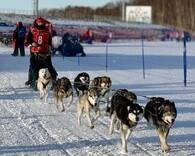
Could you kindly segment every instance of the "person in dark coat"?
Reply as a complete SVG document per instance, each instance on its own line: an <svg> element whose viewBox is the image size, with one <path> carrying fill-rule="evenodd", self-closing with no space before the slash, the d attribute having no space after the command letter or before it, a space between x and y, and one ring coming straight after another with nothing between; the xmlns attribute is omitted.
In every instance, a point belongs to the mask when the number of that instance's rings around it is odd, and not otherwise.
<svg viewBox="0 0 195 156"><path fill-rule="evenodd" d="M41 68L48 68L51 74L53 80L55 80L57 77L57 73L52 64L51 57L51 53L52 39L51 34L48 27L45 25L48 24L48 21L40 17L38 17L34 22L32 27L31 27L29 32L28 32L25 44L27 46L30 48L30 62L29 71L28 80L25 84L25 85L29 85L36 90L36 81L38 78L38 73Z"/></svg>
<svg viewBox="0 0 195 156"><path fill-rule="evenodd" d="M14 52L10 55L14 56L18 56L18 49L20 49L20 54L21 56L25 56L25 51L24 44L26 32L26 28L24 27L22 22L18 22L16 28L13 33L14 50Z"/></svg>

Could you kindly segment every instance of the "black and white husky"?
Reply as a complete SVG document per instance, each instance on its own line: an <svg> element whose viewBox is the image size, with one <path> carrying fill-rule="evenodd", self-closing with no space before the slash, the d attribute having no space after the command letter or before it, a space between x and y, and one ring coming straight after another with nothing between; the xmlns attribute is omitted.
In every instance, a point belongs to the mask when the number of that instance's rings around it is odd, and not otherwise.
<svg viewBox="0 0 195 156"><path fill-rule="evenodd" d="M111 104L110 113L111 120L109 130L109 134L112 134L114 130L115 125L119 128L120 128L121 139L122 145L122 152L125 153L127 152L127 141L129 137L133 130L141 119L142 119L143 115L143 107L138 104L132 101L131 98L129 99L125 96L124 96L129 94L127 90L122 90L118 90L113 96L111 100ZM124 92L124 95L122 93L121 95L121 91L123 91Z"/></svg>
<svg viewBox="0 0 195 156"><path fill-rule="evenodd" d="M90 79L89 74L85 72L81 72L83 73L79 73L74 80L74 87L76 91L77 95L77 96L82 95L83 95L85 91L87 91L89 87Z"/></svg>

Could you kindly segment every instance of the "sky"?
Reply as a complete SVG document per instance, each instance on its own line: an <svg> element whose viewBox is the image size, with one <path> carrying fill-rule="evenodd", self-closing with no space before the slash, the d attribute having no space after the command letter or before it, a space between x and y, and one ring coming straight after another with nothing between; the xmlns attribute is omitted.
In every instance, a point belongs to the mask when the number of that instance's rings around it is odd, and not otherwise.
<svg viewBox="0 0 195 156"><path fill-rule="evenodd" d="M69 5L76 6L81 6L79 5L85 6L89 6L94 7L101 6L109 2L113 2L117 0L39 0L39 8L61 8L65 7ZM5 9L24 10L32 10L32 0L9 0L3 1L5 0L0 0L0 7L1 9Z"/></svg>

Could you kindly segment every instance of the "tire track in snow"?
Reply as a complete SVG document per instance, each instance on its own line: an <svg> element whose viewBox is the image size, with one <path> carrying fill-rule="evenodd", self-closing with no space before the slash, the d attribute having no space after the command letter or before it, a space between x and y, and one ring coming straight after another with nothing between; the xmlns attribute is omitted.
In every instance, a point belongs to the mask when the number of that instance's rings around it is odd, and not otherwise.
<svg viewBox="0 0 195 156"><path fill-rule="evenodd" d="M20 114L17 114L15 110L19 108L13 107L8 110L11 110L12 108L12 112L14 115L18 115L21 116L22 123L28 128L32 131L37 133L39 137L38 136L37 140L42 142L46 141L44 140L45 138L51 138L51 140L49 139L49 142L58 142L56 143L61 144L64 142L59 139L58 140L58 136L53 135L52 130L48 130L48 129L44 127L44 123L37 118L35 117L29 119L25 112L20 111L23 109L21 105L21 109L18 113ZM95 136L96 136L96 140L97 139L105 140L106 143L113 144L111 140L110 141L111 137L102 132L102 130L108 129L108 125L102 120L98 120L98 127L97 125L93 131L97 134L92 133L92 137ZM79 137L81 136L74 133L73 135L72 132L75 129L70 130L66 128L68 135L65 137L69 137L70 141L72 141L71 137L72 138L76 140L82 140L83 138ZM113 149L102 151L103 153L100 154L105 154L109 155L109 154L113 155L118 155L118 153L116 154L116 149L119 149L114 146L113 145ZM135 143L136 144L130 143L128 143L128 146L132 145L136 147L148 155L154 155L145 150L144 149L144 148L139 145L139 146ZM63 145L58 145L61 147L57 147L64 151L66 155L72 155L71 150L64 148ZM85 135L89 135L91 132L92 131L87 129L90 129L85 125L88 125L84 122L83 121L84 125L82 126L82 130L83 128L86 133ZM8 87L12 89L13 95L15 95L16 98L18 93L17 91L10 83ZM71 116L71 119L76 119L76 116L77 115L71 112L68 112L69 116ZM31 112L31 108L29 106L25 105L29 111L28 114L36 114L33 112ZM46 135L44 136L46 137L40 136L43 134L39 134L40 132ZM25 104L24 100L22 100L21 104ZM88 145L86 141L85 142L87 148L88 146ZM13 96L12 98L13 102L15 99ZM117 140L119 140L119 134L117 137ZM83 126L87 127L88 128L84 128ZM113 150L115 150L114 154L113 151ZM76 124L76 120L74 121ZM78 145L78 147L80 146L82 145ZM72 151L73 153L76 151ZM83 131L80 132L83 133ZM35 139L34 137L33 140Z"/></svg>
<svg viewBox="0 0 195 156"><path fill-rule="evenodd" d="M101 154L108 154L115 155L119 155L118 150L118 145L116 147L116 142L118 143L119 139L119 135L113 139L113 137L106 135L108 129L108 125L100 121L98 121L94 129L92 131L88 126L85 118L83 118L83 121L81 127L79 127L79 131L78 133L81 133L88 136L89 137L91 135L95 137L99 137L99 140L103 140L102 139L108 144L112 145L111 149L107 150L106 150ZM77 125L76 114L77 113L71 113L74 111L69 111L64 115L70 117L72 122L69 124L73 123L72 124L74 123L73 129L74 127L78 127ZM142 151L147 155L153 155L145 151L139 147L135 144L133 144L129 143L128 145L134 146L134 150L135 148L135 147ZM71 122L69 121L71 120L67 121L65 122ZM75 108L74 106L74 110L76 110ZM71 130L72 132L75 130ZM115 142L113 145L113 141ZM75 132L74 135L76 135ZM131 149L130 147L129 149Z"/></svg>
<svg viewBox="0 0 195 156"><path fill-rule="evenodd" d="M21 104L17 105L19 103L17 99L16 98L18 94L18 91L12 86L10 82L10 77L12 77L8 74L6 75L4 74L3 76L7 77L8 83L8 87L10 88L7 88L9 92L11 92L10 96L10 100L7 100L7 103L3 105L6 110L11 113L18 118L16 119L19 120L22 126L23 125L27 130L26 129L27 133L28 136L35 145L41 146L36 149L41 148L43 151L44 149L42 148L46 148L48 147L43 145L44 146L38 145L41 143L45 144L46 143L51 143L51 144L47 146L52 149L53 150L59 150L63 151L63 154L61 155L65 155L69 156L69 155L58 143L55 139L50 136L46 129L41 125L37 119L38 118L29 118L24 112L26 108L23 107L22 104L25 104L24 99L21 100ZM30 110L30 108L26 105L24 106L29 108L26 109ZM16 100L17 102L17 104L16 105ZM31 149L30 146L29 149ZM18 107L18 106L19 106L19 110ZM35 148L34 150L36 150ZM49 150L48 148L47 150ZM28 152L27 150L26 152Z"/></svg>
<svg viewBox="0 0 195 156"><path fill-rule="evenodd" d="M135 142L136 143L130 142L129 141L127 145L129 146L128 149L130 149L130 145L133 145L142 151L146 154L150 156L154 156L156 155L150 152L141 145L139 143ZM109 128L109 124L105 123L107 122L101 118L97 121L100 123L102 124L100 125L104 125L102 126L107 127L108 130ZM116 135L114 136L117 137L119 140L120 138L120 133L117 131L115 131ZM109 139L109 138L107 135L106 137L104 133L104 136ZM129 138L130 140L131 138L131 134Z"/></svg>
<svg viewBox="0 0 195 156"><path fill-rule="evenodd" d="M12 114L20 116L21 117L19 117L22 122L21 123L25 126L31 130L33 130L33 133L38 129L37 135L39 135L39 133L44 130L41 129L43 129L47 132L48 132L47 129L44 128L44 126L42 126L42 124L39 125L40 122L37 117L36 119L35 117L32 119L28 120L28 117L25 112L22 112L27 108L20 108L20 111L18 111L18 107L14 107L13 103L12 105L8 104L10 105L7 108ZM12 94L12 101L16 100L15 99L14 97L17 97L17 90L11 85L9 85L9 87L13 93ZM73 132L69 131L68 139L72 140L72 138L79 140L83 139L84 138L80 138L80 137L81 136L73 134L75 135L70 134ZM80 143L81 144L76 147L83 146L83 143L87 145L85 146L88 147L89 145L85 139L84 142ZM39 138L34 138L31 140L35 141L37 139L39 142L42 137L42 136L37 137ZM71 151L70 149L67 153L66 151L66 155L77 155L71 153ZM85 148L85 152L84 156L85 155L91 152L86 152L90 149ZM27 109L29 110L28 114L33 114L31 115L35 114L30 111L30 108ZM25 103L24 101L26 100L22 100L21 104L22 103L23 104ZM53 138L52 135L51 135L48 133L49 136ZM26 105L25 107L27 107ZM70 137L71 135L71 139ZM78 142L77 144L79 144ZM73 152L75 152L74 150ZM79 152L78 154L80 154ZM13 96L14 95L16 96ZM9 107L9 110L8 108Z"/></svg>
<svg viewBox="0 0 195 156"><path fill-rule="evenodd" d="M60 113L59 117L54 120L50 120L50 118L45 118L44 120L40 121L44 126L50 133L50 135L55 135L53 136L57 138L60 143L64 143L66 139L66 135L64 138L63 134L64 135L63 133L59 134L58 132L53 132L53 130L49 124L53 124L54 128L56 126L59 131L66 129L67 130L73 135L77 137L79 139L76 139L78 146L79 148L80 146L80 151L76 147L72 147L74 148L66 150L70 153L75 153L72 155L90 155L90 153L93 154L93 155L98 153L100 155L107 153L108 153L108 149L106 147L102 147L101 143L102 144L107 145L108 141L103 137L98 134L92 130L85 124L84 124L80 127L77 126L76 117L77 116L72 115L72 113L68 108L65 113ZM56 109L55 105L52 105L53 108L51 113L55 113L59 114ZM70 140L70 142L74 142L74 140ZM112 145L114 143L108 143ZM47 124L46 124L43 122L47 122ZM110 149L109 151L112 153ZM111 154L114 155L114 154L115 153ZM60 124L60 128L59 126ZM77 149L77 153L76 151Z"/></svg>

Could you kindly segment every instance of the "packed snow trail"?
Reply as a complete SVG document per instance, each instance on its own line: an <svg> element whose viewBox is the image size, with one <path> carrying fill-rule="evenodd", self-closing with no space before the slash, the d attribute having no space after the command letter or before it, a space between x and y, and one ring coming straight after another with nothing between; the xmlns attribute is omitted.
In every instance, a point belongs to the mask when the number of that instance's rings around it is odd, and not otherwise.
<svg viewBox="0 0 195 156"><path fill-rule="evenodd" d="M0 110L0 155L57 155L55 156L65 155L69 156L100 155L111 156L120 155L120 134L116 131L112 136L108 135L109 117L103 114L96 123L94 129L90 129L85 118L82 118L82 123L80 127L77 125L76 112L76 104L77 98L74 94L74 100L71 106L66 108L64 113L58 112L52 98L52 92L50 92L48 104L44 104L40 101L38 92L24 86L24 83L27 79L27 74L29 63L29 57L11 57L11 48L0 48ZM170 132L168 139L171 150L168 155L173 156L190 156L195 155L195 137L194 133L195 117L195 88L194 77L195 73L194 52L195 48L193 43L189 45L189 49L188 58L189 62L188 79L188 86L184 88L183 83L182 55L181 54L182 48L180 43L170 42L148 42L148 46L145 51L146 55L146 80L142 76L142 67L140 63L141 57L139 48L128 49L127 47L121 48L109 47L108 71L106 73L105 62L105 49L100 47L91 47L85 48L88 57L80 58L80 64L78 64L78 58L70 57L66 58L56 57L52 58L53 63L60 77L65 76L69 78L72 82L78 73L83 71L88 72L91 78L102 75L107 75L112 78L112 89L126 88L134 92L138 95L138 102L145 107L147 100L141 96L162 96L175 102L178 111L178 115L175 123ZM131 135L128 142L128 155L145 156L154 156L165 155L161 152L158 138L154 129L147 127L146 120L142 119ZM104 104L102 104L100 109L104 110Z"/></svg>

